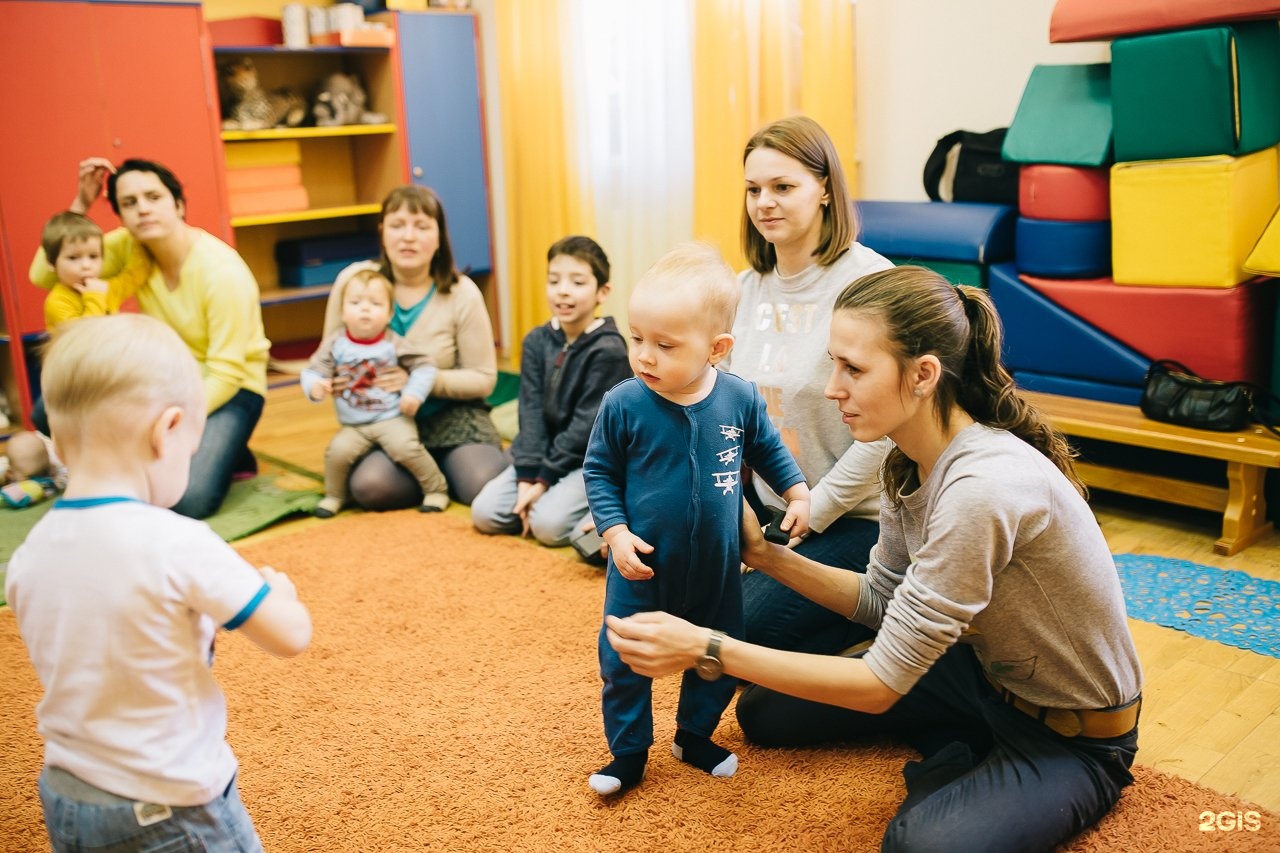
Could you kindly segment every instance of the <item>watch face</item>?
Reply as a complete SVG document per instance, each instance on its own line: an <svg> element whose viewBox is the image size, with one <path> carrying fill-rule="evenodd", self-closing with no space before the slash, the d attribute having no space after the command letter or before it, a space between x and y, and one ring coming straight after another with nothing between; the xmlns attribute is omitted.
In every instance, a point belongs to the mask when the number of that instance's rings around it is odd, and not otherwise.
<svg viewBox="0 0 1280 853"><path fill-rule="evenodd" d="M711 681L719 678L723 672L723 664L719 659L708 655L705 655L699 658L695 666L695 670L699 676L705 680Z"/></svg>

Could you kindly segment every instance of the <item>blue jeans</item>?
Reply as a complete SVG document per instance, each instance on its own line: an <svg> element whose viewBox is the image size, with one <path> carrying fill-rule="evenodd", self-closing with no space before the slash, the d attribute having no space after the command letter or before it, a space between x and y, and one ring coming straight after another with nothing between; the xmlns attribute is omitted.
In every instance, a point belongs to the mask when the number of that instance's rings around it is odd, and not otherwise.
<svg viewBox="0 0 1280 853"><path fill-rule="evenodd" d="M240 470L254 470L252 453L248 450L248 442L262 414L264 397L241 388L227 403L208 415L203 435L196 453L192 459L189 484L185 493L173 510L179 514L196 519L203 519L218 511L229 490L233 474Z"/></svg>
<svg viewBox="0 0 1280 853"><path fill-rule="evenodd" d="M762 572L754 571L743 576L743 593L746 641L783 650L833 655L872 636L871 630L807 599ZM795 548L797 553L823 564L862 573L866 571L870 551L879 536L879 522L858 518L840 517L821 534L813 533Z"/></svg>
<svg viewBox="0 0 1280 853"><path fill-rule="evenodd" d="M1066 738L1004 702L984 676L971 646L957 645L948 650L906 695L884 714L868 714L799 699L756 686L747 687L738 700L737 715L745 738L761 746L804 747L887 734L896 736L922 753L922 761L909 761L903 770L908 795L886 829L881 848L886 851L1029 851L1050 850L1099 821L1116 803L1122 789L1133 781L1130 769L1137 750L1138 729L1111 739Z"/></svg>
<svg viewBox="0 0 1280 853"><path fill-rule="evenodd" d="M234 777L220 796L201 806L168 808L169 816L145 826L140 826L140 804L99 789L58 768L44 767L38 785L51 846L56 853L74 853L91 850L106 853L132 853L136 851L163 851L167 853L186 851L215 851L219 853L253 853L263 849L249 816L240 798ZM157 811L159 806L148 806L149 811Z"/></svg>

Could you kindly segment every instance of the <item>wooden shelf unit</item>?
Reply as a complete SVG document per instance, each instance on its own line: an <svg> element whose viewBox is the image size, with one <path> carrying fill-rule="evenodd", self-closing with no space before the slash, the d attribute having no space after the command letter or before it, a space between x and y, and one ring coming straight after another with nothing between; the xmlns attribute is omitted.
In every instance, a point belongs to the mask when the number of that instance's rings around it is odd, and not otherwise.
<svg viewBox="0 0 1280 853"><path fill-rule="evenodd" d="M323 309L331 285L296 286L282 285L274 253L277 241L375 231L382 198L394 187L408 182L407 149L401 121L397 48L327 46L299 49L247 46L218 46L213 49L215 65L237 57L249 57L255 64L261 86L267 90L288 86L311 104L316 87L325 76L338 72L356 75L365 86L368 98L367 110L385 115L386 122L328 127L307 126L258 130L222 130L220 137L225 151L284 139L298 142L302 183L308 194L309 206L306 210L237 215L230 218L234 245L254 273L260 288L268 337L277 342L320 337Z"/></svg>

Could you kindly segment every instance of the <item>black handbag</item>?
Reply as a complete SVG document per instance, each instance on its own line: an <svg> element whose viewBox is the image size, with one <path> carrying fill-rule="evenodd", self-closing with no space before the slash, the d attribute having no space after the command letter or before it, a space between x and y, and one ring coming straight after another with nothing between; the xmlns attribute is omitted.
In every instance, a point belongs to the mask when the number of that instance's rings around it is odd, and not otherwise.
<svg viewBox="0 0 1280 853"><path fill-rule="evenodd" d="M1194 428L1218 431L1237 431L1243 429L1254 415L1267 430L1280 435L1259 409L1259 398L1270 397L1265 390L1246 382L1227 382L1201 378L1180 362L1169 360L1152 362L1146 373L1139 409L1150 419Z"/></svg>
<svg viewBox="0 0 1280 853"><path fill-rule="evenodd" d="M1002 146L1008 128L999 128L985 133L957 130L939 139L934 150L928 157L923 173L924 188L931 199L936 201L981 202L1017 205L1019 197L1019 164L1002 159Z"/></svg>

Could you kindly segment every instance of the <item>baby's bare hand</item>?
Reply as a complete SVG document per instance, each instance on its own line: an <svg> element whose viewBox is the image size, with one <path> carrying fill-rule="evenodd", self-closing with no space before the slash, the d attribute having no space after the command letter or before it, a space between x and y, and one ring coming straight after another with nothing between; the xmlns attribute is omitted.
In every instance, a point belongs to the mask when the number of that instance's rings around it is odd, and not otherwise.
<svg viewBox="0 0 1280 853"><path fill-rule="evenodd" d="M263 566L258 569L273 593L279 593L291 599L297 600L296 587L287 575L269 566Z"/></svg>

